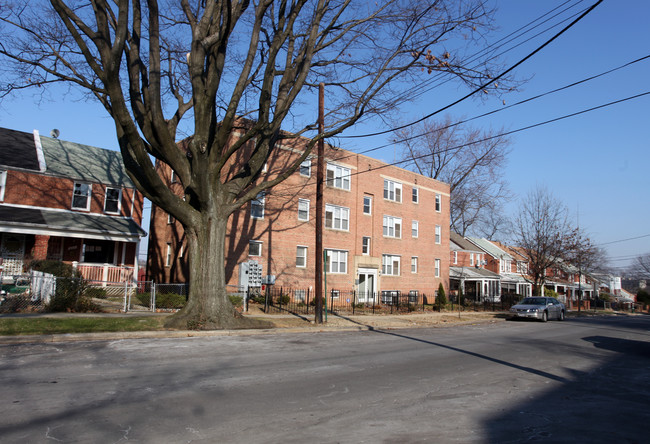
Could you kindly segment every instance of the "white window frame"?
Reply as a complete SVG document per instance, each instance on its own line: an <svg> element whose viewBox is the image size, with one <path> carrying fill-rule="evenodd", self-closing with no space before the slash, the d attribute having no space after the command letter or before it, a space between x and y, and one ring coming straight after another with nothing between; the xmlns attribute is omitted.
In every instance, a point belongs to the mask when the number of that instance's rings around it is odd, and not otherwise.
<svg viewBox="0 0 650 444"><path fill-rule="evenodd" d="M456 264L458 263L458 253L457 251L453 251L453 263Z"/></svg>
<svg viewBox="0 0 650 444"><path fill-rule="evenodd" d="M167 243L166 246L165 266L168 267L172 266L171 265L171 260L172 256L171 249L171 243Z"/></svg>
<svg viewBox="0 0 650 444"><path fill-rule="evenodd" d="M435 244L441 244L442 232L442 228L440 225L436 225L435 228Z"/></svg>
<svg viewBox="0 0 650 444"><path fill-rule="evenodd" d="M333 274L347 274L348 251L344 250L326 249L326 264L327 272ZM336 267L333 265L336 264Z"/></svg>
<svg viewBox="0 0 650 444"><path fill-rule="evenodd" d="M296 248L296 267L299 268L305 268L307 267L307 263L308 247L306 246L298 245Z"/></svg>
<svg viewBox="0 0 650 444"><path fill-rule="evenodd" d="M263 242L262 241L250 240L249 243L249 250L248 255L250 256L257 257L261 257L262 255ZM253 251L252 246L256 246L254 247L259 251Z"/></svg>
<svg viewBox="0 0 650 444"><path fill-rule="evenodd" d="M0 202L5 200L4 199L6 186L7 172L6 170L0 170Z"/></svg>
<svg viewBox="0 0 650 444"><path fill-rule="evenodd" d="M392 238L401 239L401 233L402 219L394 216L384 215L383 218L383 233L384 237L388 237Z"/></svg>
<svg viewBox="0 0 650 444"><path fill-rule="evenodd" d="M349 226L350 212L349 208L330 204L326 204L325 209L325 227L330 229L344 231L349 231Z"/></svg>
<svg viewBox="0 0 650 444"><path fill-rule="evenodd" d="M363 236L362 239L362 255L370 255L371 243L371 237L369 236Z"/></svg>
<svg viewBox="0 0 650 444"><path fill-rule="evenodd" d="M173 169L171 172L170 181L170 183L177 183L178 181L176 173Z"/></svg>
<svg viewBox="0 0 650 444"><path fill-rule="evenodd" d="M121 188L115 187L106 186L105 188L104 211L105 213L112 214L120 214L121 210L122 190ZM109 192L109 190L117 190L117 210L115 211L108 211L107 208L107 202L109 202L108 196Z"/></svg>
<svg viewBox="0 0 650 444"><path fill-rule="evenodd" d="M414 238L418 238L419 236L419 223L417 220L413 220L412 223L412 237Z"/></svg>
<svg viewBox="0 0 650 444"><path fill-rule="evenodd" d="M412 256L411 259L411 273L416 274L417 274L418 270L418 257L416 256Z"/></svg>
<svg viewBox="0 0 650 444"><path fill-rule="evenodd" d="M168 212L167 224L173 224L175 221L174 217L169 213Z"/></svg>
<svg viewBox="0 0 650 444"><path fill-rule="evenodd" d="M304 221L308 221L309 219L310 204L310 200L306 199L299 199L298 202L298 220ZM301 217L301 211L302 213L306 212L306 217ZM306 204L306 208L301 208L301 204L304 207Z"/></svg>
<svg viewBox="0 0 650 444"><path fill-rule="evenodd" d="M71 209L90 211L90 205L92 194L92 184L84 182L74 182L73 189L73 193L71 205ZM86 199L86 203L85 207L75 206L75 198L78 196L83 196L83 194L77 192L77 188L82 186L87 186Z"/></svg>
<svg viewBox="0 0 650 444"><path fill-rule="evenodd" d="M441 275L441 260L439 259L435 259L434 262L434 277L439 278Z"/></svg>
<svg viewBox="0 0 650 444"><path fill-rule="evenodd" d="M437 193L435 196L435 211L437 212L441 212L441 194Z"/></svg>
<svg viewBox="0 0 650 444"><path fill-rule="evenodd" d="M401 260L401 256L388 254L382 254L382 275L389 276L400 276Z"/></svg>
<svg viewBox="0 0 650 444"><path fill-rule="evenodd" d="M348 191L350 190L350 182L351 170L348 168L333 164L328 164L326 170L326 183L328 187L336 188Z"/></svg>
<svg viewBox="0 0 650 444"><path fill-rule="evenodd" d="M470 266L474 266L474 253L470 253Z"/></svg>
<svg viewBox="0 0 650 444"><path fill-rule="evenodd" d="M402 201L402 184L398 182L388 179L384 179L384 199L394 202L401 203Z"/></svg>
<svg viewBox="0 0 650 444"><path fill-rule="evenodd" d="M415 187L413 187L412 192L412 202L417 204L418 202L419 204L419 188Z"/></svg>
<svg viewBox="0 0 650 444"><path fill-rule="evenodd" d="M306 159L302 162L301 163L299 167L299 172L300 176L307 177L311 177L312 162L310 158L309 158L307 159ZM306 174L302 172L306 169Z"/></svg>
<svg viewBox="0 0 650 444"><path fill-rule="evenodd" d="M250 215L252 219L264 219L265 207L265 192L263 191L256 196L256 198L251 201L251 208ZM260 208L261 215L256 215L256 208Z"/></svg>
<svg viewBox="0 0 650 444"><path fill-rule="evenodd" d="M372 196L364 195L363 198L363 214L367 215L371 215L372 213ZM367 200L368 204L366 206L366 202ZM368 211L365 211L367 207Z"/></svg>

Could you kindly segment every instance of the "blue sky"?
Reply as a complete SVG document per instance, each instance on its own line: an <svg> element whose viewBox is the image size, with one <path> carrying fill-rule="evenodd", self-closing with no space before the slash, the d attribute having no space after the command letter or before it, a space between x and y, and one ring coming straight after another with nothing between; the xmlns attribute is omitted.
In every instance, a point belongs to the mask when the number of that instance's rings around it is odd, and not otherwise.
<svg viewBox="0 0 650 444"><path fill-rule="evenodd" d="M650 187L650 95L511 135L512 150L505 175L515 196L523 196L537 185L544 185L563 201L596 243L606 248L613 266L624 266L632 256L650 253L650 208L648 196ZM501 97L488 97L481 100L467 100L447 111L448 115L471 117L502 107L502 100L510 104L606 71L650 54L650 2L642 0L606 0L580 22L517 69L514 74L521 79L529 79L517 92ZM44 101L34 94L24 94L0 104L0 126L30 132L35 128L47 136L52 128L59 128L62 139L117 150L114 126L106 113L97 103L71 100L76 96L65 92L51 92ZM473 121L475 127L513 130L649 91L650 60L645 60L594 81ZM560 5L575 6L560 17L564 18L596 2L573 0L495 0L499 30L492 41L515 30ZM467 94L465 89L452 86L433 90L403 112L403 120L419 118ZM501 56L506 65L514 64L541 44L561 28L554 29ZM387 141L387 136L345 142L341 147L357 151L381 145ZM387 161L394 161L394 149L379 150L375 156ZM363 126L354 131L365 132L382 128ZM508 208L515 212L515 200Z"/></svg>

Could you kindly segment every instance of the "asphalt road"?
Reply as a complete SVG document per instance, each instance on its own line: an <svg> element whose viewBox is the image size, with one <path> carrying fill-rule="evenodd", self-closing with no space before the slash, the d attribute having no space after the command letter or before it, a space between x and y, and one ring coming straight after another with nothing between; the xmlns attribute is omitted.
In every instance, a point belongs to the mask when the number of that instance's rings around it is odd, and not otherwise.
<svg viewBox="0 0 650 444"><path fill-rule="evenodd" d="M650 439L650 315L570 319L564 322L497 322L477 325L378 332L284 333L256 336L225 336L172 339L150 339L0 346L0 378L2 390L0 409L0 442L5 443L352 443L473 443L546 442L647 443Z"/></svg>

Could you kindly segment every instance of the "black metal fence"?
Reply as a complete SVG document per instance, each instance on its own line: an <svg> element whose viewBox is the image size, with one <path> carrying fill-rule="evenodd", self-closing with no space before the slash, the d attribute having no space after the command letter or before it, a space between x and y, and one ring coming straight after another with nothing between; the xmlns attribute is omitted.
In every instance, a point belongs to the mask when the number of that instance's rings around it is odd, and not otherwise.
<svg viewBox="0 0 650 444"><path fill-rule="evenodd" d="M460 298L460 308L457 296L451 296L446 304L442 305L440 299L436 299L436 292L426 293L421 293L417 291L408 291L390 290L377 293L365 293L348 290L330 289L323 299L323 306L329 313L362 314L381 314L404 313L447 310L459 311L507 311L510 307L518 302L522 297L518 295L504 295L498 298L487 298L479 301L466 298ZM306 315L315 313L316 302L314 292L308 289L300 289L277 287L268 287L264 293L257 295L249 294L249 303L256 303L264 306L264 311L268 313L283 312Z"/></svg>

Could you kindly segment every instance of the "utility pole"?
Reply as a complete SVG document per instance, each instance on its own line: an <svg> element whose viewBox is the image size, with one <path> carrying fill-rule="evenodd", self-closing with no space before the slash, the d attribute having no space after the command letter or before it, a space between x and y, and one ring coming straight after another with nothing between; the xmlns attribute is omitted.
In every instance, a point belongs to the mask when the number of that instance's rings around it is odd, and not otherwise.
<svg viewBox="0 0 650 444"><path fill-rule="evenodd" d="M315 323L319 325L323 323L323 256L323 197L324 175L324 140L321 138L318 142L317 177L316 206L316 222L315 226L316 236L315 269L316 278L315 293ZM318 131L320 136L324 131L324 84L320 82L319 89Z"/></svg>

